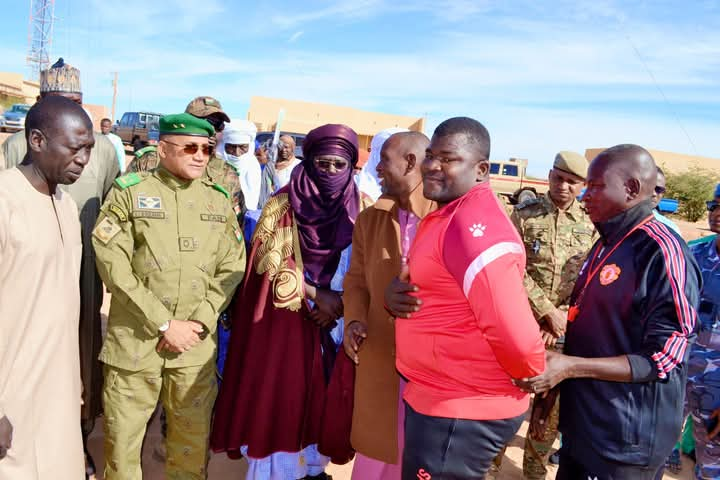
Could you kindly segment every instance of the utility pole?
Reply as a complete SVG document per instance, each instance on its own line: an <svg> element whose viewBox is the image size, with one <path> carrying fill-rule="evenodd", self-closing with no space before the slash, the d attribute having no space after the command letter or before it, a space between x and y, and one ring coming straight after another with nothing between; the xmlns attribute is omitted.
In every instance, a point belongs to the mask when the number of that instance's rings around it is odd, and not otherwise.
<svg viewBox="0 0 720 480"><path fill-rule="evenodd" d="M112 72L114 76L112 86L113 84L113 95L112 106L111 119L114 124L115 120L116 106L117 94L118 76L118 72Z"/></svg>

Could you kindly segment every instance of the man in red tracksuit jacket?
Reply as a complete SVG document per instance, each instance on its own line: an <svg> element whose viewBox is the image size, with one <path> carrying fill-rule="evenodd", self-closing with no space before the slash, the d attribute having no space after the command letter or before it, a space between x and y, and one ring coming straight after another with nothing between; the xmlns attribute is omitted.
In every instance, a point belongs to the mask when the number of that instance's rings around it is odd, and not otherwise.
<svg viewBox="0 0 720 480"><path fill-rule="evenodd" d="M488 179L490 138L484 126L473 119L458 116L441 123L435 131L421 168L425 197L438 202L440 208L422 221L409 254L407 267L386 291L386 306L396 317L396 364L399 371L408 381L404 396L406 404L405 445L402 480L472 479L484 478L492 460L517 431L529 406L529 396L512 383L512 379L535 375L544 370L545 352L538 325L532 314L523 285L525 254L522 241L490 187Z"/></svg>

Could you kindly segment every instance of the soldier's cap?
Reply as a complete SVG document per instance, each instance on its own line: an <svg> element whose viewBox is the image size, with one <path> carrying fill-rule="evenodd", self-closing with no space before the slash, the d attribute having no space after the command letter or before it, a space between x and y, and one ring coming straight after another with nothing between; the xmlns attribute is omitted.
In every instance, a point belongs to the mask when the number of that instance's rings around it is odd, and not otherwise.
<svg viewBox="0 0 720 480"><path fill-rule="evenodd" d="M213 126L205 120L186 113L166 115L160 118L159 125L159 133L162 135L184 135L209 137L215 134Z"/></svg>
<svg viewBox="0 0 720 480"><path fill-rule="evenodd" d="M720 196L720 183L715 187L714 194L714 198L716 198Z"/></svg>
<svg viewBox="0 0 720 480"><path fill-rule="evenodd" d="M219 114L223 121L230 124L230 119L226 113L222 109L222 107L219 101L212 97L206 96L201 96L193 99L186 108L185 112L200 118L205 118L213 114Z"/></svg>
<svg viewBox="0 0 720 480"><path fill-rule="evenodd" d="M587 176L588 163L587 159L583 156L577 153L570 151L561 151L556 156L553 164L553 168L575 175L585 180Z"/></svg>
<svg viewBox="0 0 720 480"><path fill-rule="evenodd" d="M49 68L40 72L40 87L39 89L41 93L55 92L70 93L76 93L81 94L80 70L65 63L62 57Z"/></svg>

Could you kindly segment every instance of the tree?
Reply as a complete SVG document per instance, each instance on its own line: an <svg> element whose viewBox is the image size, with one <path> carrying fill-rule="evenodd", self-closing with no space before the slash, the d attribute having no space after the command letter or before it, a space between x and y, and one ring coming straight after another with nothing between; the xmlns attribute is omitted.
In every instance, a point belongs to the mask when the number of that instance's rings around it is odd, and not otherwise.
<svg viewBox="0 0 720 480"><path fill-rule="evenodd" d="M713 198L713 193L718 181L718 176L715 172L693 165L685 172L673 174L669 172L666 177L666 197L675 199L679 201L679 214L688 221L695 222L702 218L705 215L706 209L705 201Z"/></svg>

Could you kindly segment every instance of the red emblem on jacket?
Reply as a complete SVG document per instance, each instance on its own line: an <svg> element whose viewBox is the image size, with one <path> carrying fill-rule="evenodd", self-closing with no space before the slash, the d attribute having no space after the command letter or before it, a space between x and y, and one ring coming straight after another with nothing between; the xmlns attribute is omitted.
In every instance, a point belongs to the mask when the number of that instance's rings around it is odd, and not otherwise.
<svg viewBox="0 0 720 480"><path fill-rule="evenodd" d="M615 264L610 264L603 267L599 275L599 278L601 285L606 286L612 283L619 278L621 271L620 267Z"/></svg>

